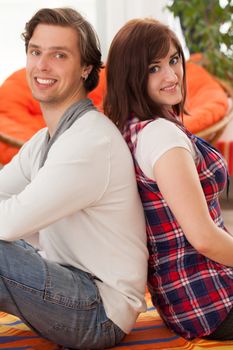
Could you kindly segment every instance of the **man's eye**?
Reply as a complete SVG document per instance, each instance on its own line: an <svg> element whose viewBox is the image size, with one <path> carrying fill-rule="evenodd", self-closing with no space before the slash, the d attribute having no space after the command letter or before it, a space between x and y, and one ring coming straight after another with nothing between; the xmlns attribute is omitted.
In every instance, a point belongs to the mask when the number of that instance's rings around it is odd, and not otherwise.
<svg viewBox="0 0 233 350"><path fill-rule="evenodd" d="M56 58L60 59L65 58L65 54L61 53L56 53L55 55L55 59Z"/></svg>
<svg viewBox="0 0 233 350"><path fill-rule="evenodd" d="M30 55L37 56L41 53L37 50L33 50L30 52L32 54Z"/></svg>

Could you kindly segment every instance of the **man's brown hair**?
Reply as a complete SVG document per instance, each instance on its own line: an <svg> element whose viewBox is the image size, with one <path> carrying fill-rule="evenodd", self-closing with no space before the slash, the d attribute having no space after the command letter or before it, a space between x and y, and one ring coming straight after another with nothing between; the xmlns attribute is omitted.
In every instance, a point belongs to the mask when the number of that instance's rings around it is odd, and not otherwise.
<svg viewBox="0 0 233 350"><path fill-rule="evenodd" d="M32 36L37 25L42 24L54 25L66 27L70 27L76 30L78 39L77 43L81 58L81 65L92 65L93 67L88 77L84 82L84 86L86 91L90 92L98 85L99 77L99 72L102 66L101 57L100 46L98 38L93 28L89 22L79 13L75 10L71 8L45 8L38 10L26 25L25 27L25 31L22 35L25 42L26 53L27 51L29 42Z"/></svg>

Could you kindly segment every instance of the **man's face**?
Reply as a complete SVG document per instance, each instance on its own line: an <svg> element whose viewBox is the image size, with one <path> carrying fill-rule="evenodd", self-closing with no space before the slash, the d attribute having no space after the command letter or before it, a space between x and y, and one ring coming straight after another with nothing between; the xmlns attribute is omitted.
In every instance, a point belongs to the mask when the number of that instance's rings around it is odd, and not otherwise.
<svg viewBox="0 0 233 350"><path fill-rule="evenodd" d="M82 98L86 97L86 92L83 86L83 80L82 75L85 75L86 67L81 67L80 54L78 48L78 39L76 31L72 28L55 25L39 24L35 29L32 37L29 42L27 54L27 66L26 64L28 82L33 94L34 98L40 102L42 106L53 107L62 107L67 108L73 103Z"/></svg>

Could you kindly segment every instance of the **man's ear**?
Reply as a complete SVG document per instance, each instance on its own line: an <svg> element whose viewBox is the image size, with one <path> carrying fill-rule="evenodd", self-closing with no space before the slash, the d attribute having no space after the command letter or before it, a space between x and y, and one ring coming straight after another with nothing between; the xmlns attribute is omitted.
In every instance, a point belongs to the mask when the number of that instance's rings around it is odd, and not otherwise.
<svg viewBox="0 0 233 350"><path fill-rule="evenodd" d="M87 79L93 68L93 65L87 65L89 66L85 66L83 70L82 76L83 80L87 80Z"/></svg>

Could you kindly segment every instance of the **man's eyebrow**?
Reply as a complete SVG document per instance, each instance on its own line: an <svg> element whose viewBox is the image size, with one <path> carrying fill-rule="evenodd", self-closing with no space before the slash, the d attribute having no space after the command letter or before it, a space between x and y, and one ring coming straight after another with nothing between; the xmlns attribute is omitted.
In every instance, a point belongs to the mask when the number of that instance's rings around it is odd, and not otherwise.
<svg viewBox="0 0 233 350"><path fill-rule="evenodd" d="M68 47L64 46L52 46L47 49L51 51L57 50L60 51L72 52L71 51ZM42 47L38 45L33 43L29 43L28 47L30 48L41 49Z"/></svg>

